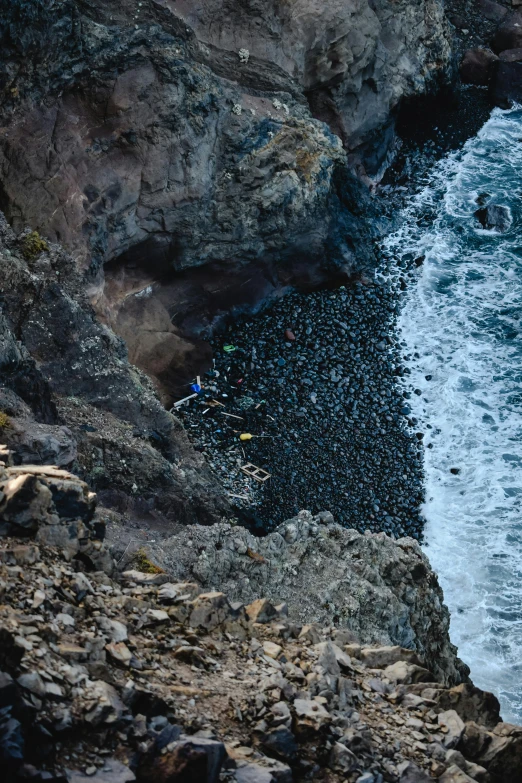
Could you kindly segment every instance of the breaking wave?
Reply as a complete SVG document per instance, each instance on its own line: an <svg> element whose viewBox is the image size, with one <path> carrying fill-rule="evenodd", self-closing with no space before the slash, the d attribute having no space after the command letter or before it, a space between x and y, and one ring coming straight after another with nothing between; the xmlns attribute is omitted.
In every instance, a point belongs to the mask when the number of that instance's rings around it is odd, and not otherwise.
<svg viewBox="0 0 522 783"><path fill-rule="evenodd" d="M424 432L426 484L426 552L439 576L452 617L451 635L476 684L499 695L504 720L522 723L522 181L522 110L494 111L482 130L459 151L438 162L426 187L410 200L401 221L401 228L387 238L384 249L404 263L413 256L426 256L417 281L407 293L399 325L412 387L410 406L419 423L415 426ZM474 214L481 203L506 206L513 221L505 233L484 229Z"/></svg>

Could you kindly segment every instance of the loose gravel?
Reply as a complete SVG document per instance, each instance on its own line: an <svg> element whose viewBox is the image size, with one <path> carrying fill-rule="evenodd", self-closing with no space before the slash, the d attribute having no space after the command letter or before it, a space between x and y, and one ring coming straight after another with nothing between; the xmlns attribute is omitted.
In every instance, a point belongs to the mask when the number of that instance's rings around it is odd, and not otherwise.
<svg viewBox="0 0 522 783"><path fill-rule="evenodd" d="M236 505L238 520L261 535L304 508L315 513L329 509L340 524L360 530L384 531L397 537L407 534L421 539L423 522L420 509L423 498L422 433L415 433L408 403L409 394L398 382L398 377L409 371L401 365L400 352L392 335L399 306L397 293L389 284L366 281L340 290L287 295L260 315L241 317L214 340L215 370L202 380L203 389L197 399L180 408L180 415L196 447L203 452ZM240 468L250 462L272 474L263 485L243 473ZM257 436L242 442L241 433Z"/></svg>

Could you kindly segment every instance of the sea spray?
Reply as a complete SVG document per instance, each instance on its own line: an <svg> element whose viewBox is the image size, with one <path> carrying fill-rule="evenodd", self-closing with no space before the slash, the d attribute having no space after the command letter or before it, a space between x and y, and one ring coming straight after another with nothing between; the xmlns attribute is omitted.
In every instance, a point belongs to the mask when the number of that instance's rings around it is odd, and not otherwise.
<svg viewBox="0 0 522 783"><path fill-rule="evenodd" d="M417 281L407 292L399 324L409 375L412 415L419 420L415 427L424 431L426 482L426 551L439 575L452 616L451 635L477 686L494 691L501 700L504 720L522 721L522 339L522 110L494 111L482 130L462 149L437 163L427 186L413 197L401 216L400 228L385 240L384 250L404 263L413 257L425 256ZM505 233L484 229L474 213L486 203L507 206L514 221Z"/></svg>

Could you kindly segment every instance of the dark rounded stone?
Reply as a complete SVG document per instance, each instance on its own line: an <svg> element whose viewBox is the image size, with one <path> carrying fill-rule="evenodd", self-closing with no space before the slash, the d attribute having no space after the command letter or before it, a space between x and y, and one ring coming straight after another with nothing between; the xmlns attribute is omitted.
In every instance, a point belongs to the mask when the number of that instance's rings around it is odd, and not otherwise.
<svg viewBox="0 0 522 783"><path fill-rule="evenodd" d="M497 55L489 49L477 48L478 49L468 50L465 54L460 67L460 76L463 83L482 86L486 86L490 83L494 73L495 66L499 59Z"/></svg>

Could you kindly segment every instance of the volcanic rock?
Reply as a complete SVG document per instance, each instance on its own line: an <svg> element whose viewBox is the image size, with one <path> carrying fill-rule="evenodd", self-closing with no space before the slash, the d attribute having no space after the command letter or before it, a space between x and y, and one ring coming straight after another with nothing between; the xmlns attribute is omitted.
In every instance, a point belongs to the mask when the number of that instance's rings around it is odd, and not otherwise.
<svg viewBox="0 0 522 783"><path fill-rule="evenodd" d="M460 67L460 77L465 84L473 84L483 86L487 86L491 81L495 72L495 65L498 61L499 57L489 49L477 48L478 49L468 50L465 54Z"/></svg>

